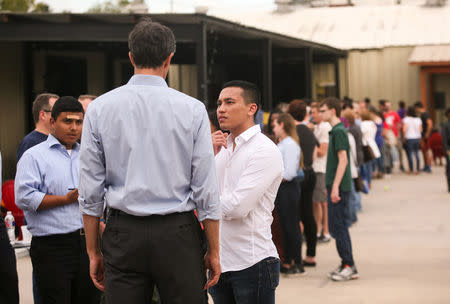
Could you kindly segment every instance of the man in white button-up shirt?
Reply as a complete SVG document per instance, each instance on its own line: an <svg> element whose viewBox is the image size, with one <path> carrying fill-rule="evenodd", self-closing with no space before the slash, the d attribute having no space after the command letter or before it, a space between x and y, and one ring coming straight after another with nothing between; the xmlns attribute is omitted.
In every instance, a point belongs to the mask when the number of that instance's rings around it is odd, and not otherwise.
<svg viewBox="0 0 450 304"><path fill-rule="evenodd" d="M282 180L283 166L281 153L277 147L269 138L262 134L259 125L254 124L254 116L257 111L260 98L259 91L254 84L242 81L233 81L225 84L218 99L217 115L221 129L229 131L229 135L220 131L213 133L213 141L219 186L222 215L220 234L220 253L222 273L218 284L209 289L215 304L250 303L265 303L270 304L275 302L275 292L279 279L279 259L271 234L272 212L277 191Z"/></svg>

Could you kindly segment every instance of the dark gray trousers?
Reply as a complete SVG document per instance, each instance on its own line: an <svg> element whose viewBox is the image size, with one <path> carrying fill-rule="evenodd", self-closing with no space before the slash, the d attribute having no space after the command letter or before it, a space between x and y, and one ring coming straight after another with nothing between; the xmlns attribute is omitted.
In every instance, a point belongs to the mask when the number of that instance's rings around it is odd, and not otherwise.
<svg viewBox="0 0 450 304"><path fill-rule="evenodd" d="M193 212L177 213L162 216L156 215L141 217L129 215L117 210L111 210L111 214L108 219L102 241L102 249L105 267L106 304L141 303L150 304L155 284L158 290L163 304L199 304L206 303L206 294L203 289L206 279L201 236L201 228Z"/></svg>

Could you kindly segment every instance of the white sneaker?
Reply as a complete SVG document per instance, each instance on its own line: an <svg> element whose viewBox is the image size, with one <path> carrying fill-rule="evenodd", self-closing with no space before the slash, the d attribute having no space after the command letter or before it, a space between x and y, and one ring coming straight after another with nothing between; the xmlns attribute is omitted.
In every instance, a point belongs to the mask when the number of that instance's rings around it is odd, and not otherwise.
<svg viewBox="0 0 450 304"><path fill-rule="evenodd" d="M345 265L346 266L342 267L340 271L335 273L331 275L331 279L334 281L346 281L359 278L359 275L357 271L355 266L351 266Z"/></svg>

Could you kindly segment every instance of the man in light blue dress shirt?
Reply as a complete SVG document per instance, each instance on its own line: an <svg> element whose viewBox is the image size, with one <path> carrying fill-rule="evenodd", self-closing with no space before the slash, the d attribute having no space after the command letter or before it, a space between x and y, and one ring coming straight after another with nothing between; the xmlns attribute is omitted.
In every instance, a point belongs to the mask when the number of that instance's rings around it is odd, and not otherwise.
<svg viewBox="0 0 450 304"><path fill-rule="evenodd" d="M15 184L15 196L18 208L23 209L28 222L28 228L32 235L30 254L39 291L40 303L99 303L99 293L89 279L89 262L86 252L82 217L79 211L77 201L78 196L79 148L77 141L80 138L84 112L81 104L74 97L61 97L55 103L52 110L51 124L52 130L46 141L27 150L18 162Z"/></svg>
<svg viewBox="0 0 450 304"><path fill-rule="evenodd" d="M220 214L218 188L208 116L204 105L197 100L168 87L165 81L175 49L175 39L171 30L147 18L140 21L129 35L130 60L134 68L134 75L127 84L98 97L88 108L84 124L81 146L79 199L80 209L83 214L92 279L99 289L105 289L107 303L148 303L152 296L153 286L157 287L163 303L206 304L205 289L215 284L220 276L219 245L218 235ZM110 210L102 240L102 251L98 239L98 228L105 202ZM204 253L201 248L201 228L192 210L197 211L199 221L203 223L208 243L208 250L203 260ZM205 267L210 270L209 281L205 275Z"/></svg>

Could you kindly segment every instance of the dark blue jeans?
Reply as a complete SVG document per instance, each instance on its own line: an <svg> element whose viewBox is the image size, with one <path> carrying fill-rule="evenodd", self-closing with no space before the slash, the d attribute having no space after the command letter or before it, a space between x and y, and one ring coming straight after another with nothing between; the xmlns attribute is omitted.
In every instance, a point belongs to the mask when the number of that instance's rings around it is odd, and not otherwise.
<svg viewBox="0 0 450 304"><path fill-rule="evenodd" d="M340 191L339 195L342 199L337 203L333 203L331 200L331 187L327 185L328 213L328 220L330 233L332 237L336 240L336 245L338 253L342 261L342 265L346 265L353 266L354 262L352 252L352 246L349 232L348 228L351 224L351 220L349 204L349 200L350 192L346 192Z"/></svg>
<svg viewBox="0 0 450 304"><path fill-rule="evenodd" d="M409 168L411 172L414 171L413 164L413 154L416 159L417 167L417 171L420 171L420 159L419 155L420 145L420 139L407 139L406 142L406 148L408 160Z"/></svg>
<svg viewBox="0 0 450 304"><path fill-rule="evenodd" d="M269 257L246 269L239 271L231 271L222 273L219 280L218 284L208 290L216 304L275 304L275 290L279 283L280 260L274 257Z"/></svg>

